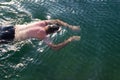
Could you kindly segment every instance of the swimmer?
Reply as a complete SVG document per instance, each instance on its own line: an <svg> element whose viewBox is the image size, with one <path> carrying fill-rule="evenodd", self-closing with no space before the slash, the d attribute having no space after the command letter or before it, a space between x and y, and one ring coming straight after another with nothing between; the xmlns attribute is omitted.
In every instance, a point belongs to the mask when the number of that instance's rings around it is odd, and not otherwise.
<svg viewBox="0 0 120 80"><path fill-rule="evenodd" d="M64 41L60 43L56 44L52 43L47 35L52 34L56 32L60 31L60 30L62 27L63 26L75 31L81 30L80 29L78 26L74 26L70 25L69 24L58 19L54 19L56 20L47 20L39 21L27 24L22 25L8 26L1 26L0 29L0 41L1 45L3 43L8 43L12 41L20 41L32 38L36 38L37 39L42 40L51 48L55 50L58 50L62 48L68 44L69 43L73 41L77 41L80 40L80 36L74 36L70 37Z"/></svg>

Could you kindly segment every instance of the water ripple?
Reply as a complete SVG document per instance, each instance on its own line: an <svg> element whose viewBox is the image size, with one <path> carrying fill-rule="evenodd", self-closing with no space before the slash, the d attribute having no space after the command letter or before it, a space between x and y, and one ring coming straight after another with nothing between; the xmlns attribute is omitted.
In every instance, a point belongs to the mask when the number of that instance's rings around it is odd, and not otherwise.
<svg viewBox="0 0 120 80"><path fill-rule="evenodd" d="M118 0L113 1L105 0L85 0L81 1L77 0L20 0L18 1L14 0L10 0L7 2L1 0L0 7L0 23L1 25L10 23L13 24L22 24L28 22L34 21L37 20L33 18L42 19L54 19L58 18L72 24L81 26L81 33L76 33L69 31L65 30L67 29L62 30L59 34L55 34L51 36L52 40L56 42L58 40L62 41L72 35L79 35L82 33L82 37L80 42L74 42L69 45L63 49L57 52L53 51L47 46L44 45L42 41L35 40L35 39L31 40L27 40L22 42L15 43L14 45L12 44L4 45L0 45L0 74L0 79L12 79L12 77L16 79L19 78L21 74L27 77L33 78L31 75L36 79L39 77L41 80L43 79L50 80L48 79L54 80L64 80L62 79L69 80L100 80L104 79L109 80L118 80L119 66L120 57L119 52L120 52L119 48L120 44L119 19L119 5ZM33 73L38 73L38 75L36 74L32 74ZM27 69L29 71L24 71ZM21 78L24 79L26 78ZM32 69L32 73L31 72ZM53 78L54 75L54 79Z"/></svg>

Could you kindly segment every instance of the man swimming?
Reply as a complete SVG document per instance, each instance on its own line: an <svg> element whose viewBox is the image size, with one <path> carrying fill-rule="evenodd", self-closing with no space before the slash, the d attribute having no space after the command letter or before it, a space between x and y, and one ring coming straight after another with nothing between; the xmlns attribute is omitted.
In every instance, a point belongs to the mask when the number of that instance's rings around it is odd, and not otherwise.
<svg viewBox="0 0 120 80"><path fill-rule="evenodd" d="M69 38L63 42L59 43L60 44L55 44L50 41L49 38L48 36L47 38L47 35L57 32L60 30L61 26L64 26L72 30L79 30L79 27L70 25L60 20L56 19L57 20L46 20L35 22L29 24L10 26L2 27L4 26L0 27L0 43L8 43L12 41L20 41L25 40L31 38L35 38L41 40L43 40L47 45L53 49L57 50L60 49L65 46L72 41L79 40L80 38L80 36L73 36Z"/></svg>

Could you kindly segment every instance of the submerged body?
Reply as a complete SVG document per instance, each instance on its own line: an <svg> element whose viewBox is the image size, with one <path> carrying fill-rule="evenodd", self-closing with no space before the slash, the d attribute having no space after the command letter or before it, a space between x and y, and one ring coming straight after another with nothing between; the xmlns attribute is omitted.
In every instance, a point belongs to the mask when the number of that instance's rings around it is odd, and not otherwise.
<svg viewBox="0 0 120 80"><path fill-rule="evenodd" d="M31 23L24 25L19 25L4 27L5 28L1 29L0 38L0 43L7 43L13 41L20 41L25 40L31 38L35 38L40 40L44 40L48 39L47 36L47 35L57 32L59 30L60 26L64 26L69 28L73 30L79 30L79 27L70 25L60 20L42 20L44 21L40 21ZM80 36L73 36L69 38L63 42L62 42L58 44L54 44L51 42L46 42L45 40L45 43L53 49L57 49L56 50L61 48L63 47L70 42L75 40L79 40L80 38Z"/></svg>

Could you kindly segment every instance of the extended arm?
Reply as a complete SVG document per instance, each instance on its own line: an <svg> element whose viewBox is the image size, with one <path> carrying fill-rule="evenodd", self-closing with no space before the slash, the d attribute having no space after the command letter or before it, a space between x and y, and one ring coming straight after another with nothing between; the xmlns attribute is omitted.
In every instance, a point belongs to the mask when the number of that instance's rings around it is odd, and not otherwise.
<svg viewBox="0 0 120 80"><path fill-rule="evenodd" d="M68 38L67 40L66 40L63 42L58 44L54 44L52 43L48 44L49 47L55 50L58 50L62 48L67 45L67 44L71 42Z"/></svg>
<svg viewBox="0 0 120 80"><path fill-rule="evenodd" d="M48 24L58 24L58 25L70 28L72 30L80 30L80 27L78 26L74 26L62 21L58 19L54 20L46 20L44 21Z"/></svg>
<svg viewBox="0 0 120 80"><path fill-rule="evenodd" d="M63 42L59 43L60 44L47 43L46 44L50 47L55 50L58 50L64 47L69 43L72 41L76 40L80 40L80 36L73 36L69 38Z"/></svg>

